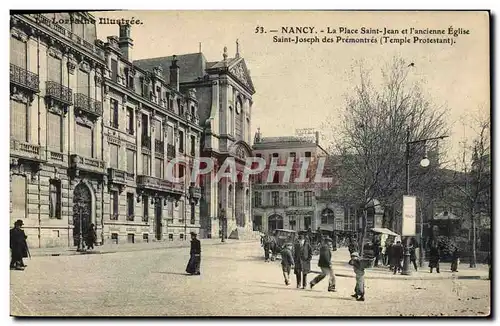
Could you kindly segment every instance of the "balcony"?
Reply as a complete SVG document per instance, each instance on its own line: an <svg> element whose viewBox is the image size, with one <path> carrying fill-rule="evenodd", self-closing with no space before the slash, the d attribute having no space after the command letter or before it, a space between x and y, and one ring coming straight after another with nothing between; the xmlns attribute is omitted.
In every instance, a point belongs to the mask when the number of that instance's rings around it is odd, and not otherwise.
<svg viewBox="0 0 500 326"><path fill-rule="evenodd" d="M96 117L100 117L103 114L102 103L91 98L81 93L77 93L74 95L75 107L77 109L79 109L84 111Z"/></svg>
<svg viewBox="0 0 500 326"><path fill-rule="evenodd" d="M156 139L155 140L155 153L164 154L164 141L163 141Z"/></svg>
<svg viewBox="0 0 500 326"><path fill-rule="evenodd" d="M106 165L104 161L92 158L84 157L77 154L71 154L70 157L70 168L75 169L77 176L79 173L79 171L84 171L104 175L105 173L105 165Z"/></svg>
<svg viewBox="0 0 500 326"><path fill-rule="evenodd" d="M151 150L151 137L146 135L142 135L142 137L141 144L143 149Z"/></svg>
<svg viewBox="0 0 500 326"><path fill-rule="evenodd" d="M71 89L60 84L56 82L51 81L47 81L46 84L46 94L45 96L50 99L58 102L64 105L72 105L72 91Z"/></svg>
<svg viewBox="0 0 500 326"><path fill-rule="evenodd" d="M117 184L125 185L126 183L127 177L127 173L124 171L119 170L114 168L108 168L108 181L112 183Z"/></svg>
<svg viewBox="0 0 500 326"><path fill-rule="evenodd" d="M172 144L167 144L167 158L169 159L173 159L175 156L175 146Z"/></svg>
<svg viewBox="0 0 500 326"><path fill-rule="evenodd" d="M17 66L13 64L10 64L10 83L23 88L30 91L34 93L39 93L39 79L38 75L31 72L23 68Z"/></svg>
<svg viewBox="0 0 500 326"><path fill-rule="evenodd" d="M289 206L282 203L272 203L270 204L263 204L258 207L261 208L286 208Z"/></svg>
<svg viewBox="0 0 500 326"><path fill-rule="evenodd" d="M144 175L138 175L137 180L137 187L147 191L155 192L159 192L179 198L183 195L184 191L183 183L175 183L175 184L170 181L150 176Z"/></svg>
<svg viewBox="0 0 500 326"><path fill-rule="evenodd" d="M31 144L26 142L22 142L12 139L10 141L10 155L38 162L45 161L46 159L46 153L39 145Z"/></svg>

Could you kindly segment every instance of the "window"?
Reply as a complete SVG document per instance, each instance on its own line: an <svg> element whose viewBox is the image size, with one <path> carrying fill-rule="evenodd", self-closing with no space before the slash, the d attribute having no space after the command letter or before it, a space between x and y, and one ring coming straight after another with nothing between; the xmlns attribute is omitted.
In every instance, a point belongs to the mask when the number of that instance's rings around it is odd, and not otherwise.
<svg viewBox="0 0 500 326"><path fill-rule="evenodd" d="M59 180L50 180L49 183L49 218L54 218L61 219L61 184Z"/></svg>
<svg viewBox="0 0 500 326"><path fill-rule="evenodd" d="M162 139L162 124L160 120L155 119L154 121L155 133L155 139L161 141Z"/></svg>
<svg viewBox="0 0 500 326"><path fill-rule="evenodd" d="M295 160L296 156L296 152L290 152L289 155L290 158L294 158Z"/></svg>
<svg viewBox="0 0 500 326"><path fill-rule="evenodd" d="M305 157L311 157L311 152L307 151L309 152L305 152Z"/></svg>
<svg viewBox="0 0 500 326"><path fill-rule="evenodd" d="M256 155L255 153L255 156L261 158L262 156L262 154L261 153L257 153Z"/></svg>
<svg viewBox="0 0 500 326"><path fill-rule="evenodd" d="M228 205L229 207L233 207L233 202L234 200L232 192L232 185L229 185L228 190L228 198L227 196Z"/></svg>
<svg viewBox="0 0 500 326"><path fill-rule="evenodd" d="M190 146L191 156L195 156L196 150L196 137L193 135L190 136L191 144Z"/></svg>
<svg viewBox="0 0 500 326"><path fill-rule="evenodd" d="M134 194L132 193L127 193L127 220L129 221L133 221L134 219Z"/></svg>
<svg viewBox="0 0 500 326"><path fill-rule="evenodd" d="M27 118L27 113L28 107L26 103L19 102L15 101L11 101L11 112L10 125L11 137L16 140L24 142L28 140L27 137L27 127L28 123Z"/></svg>
<svg viewBox="0 0 500 326"><path fill-rule="evenodd" d="M184 153L184 133L183 131L179 131L179 151L180 153Z"/></svg>
<svg viewBox="0 0 500 326"><path fill-rule="evenodd" d="M279 183L279 176L280 178L279 173L277 170L275 173L274 171L273 179L273 183Z"/></svg>
<svg viewBox="0 0 500 326"><path fill-rule="evenodd" d="M11 37L11 58L10 56L11 63L15 65L24 69L28 68L27 67L27 43L13 37Z"/></svg>
<svg viewBox="0 0 500 326"><path fill-rule="evenodd" d="M134 77L131 73L130 68L126 67L124 70L126 78L126 84L127 88L132 89L133 91L134 87Z"/></svg>
<svg viewBox="0 0 500 326"><path fill-rule="evenodd" d="M181 104L181 100L179 99L177 99L177 104L179 115L182 116L184 115L184 109L182 105Z"/></svg>
<svg viewBox="0 0 500 326"><path fill-rule="evenodd" d="M149 200L148 196L143 195L145 196L142 197L143 209L143 222L147 222L149 218Z"/></svg>
<svg viewBox="0 0 500 326"><path fill-rule="evenodd" d="M297 199L297 195L296 191L290 191L289 194L289 202L290 206L298 206Z"/></svg>
<svg viewBox="0 0 500 326"><path fill-rule="evenodd" d="M279 153L274 153L273 152L272 157L277 157L275 158L279 157Z"/></svg>
<svg viewBox="0 0 500 326"><path fill-rule="evenodd" d="M127 242L130 243L134 243L135 241L134 239L135 235L131 233L130 233L128 234L127 235Z"/></svg>
<svg viewBox="0 0 500 326"><path fill-rule="evenodd" d="M168 105L168 109L173 111L174 109L174 103L173 99L169 99Z"/></svg>
<svg viewBox="0 0 500 326"><path fill-rule="evenodd" d="M321 213L321 224L329 224L333 225L335 221L334 217L334 213L331 209L325 208Z"/></svg>
<svg viewBox="0 0 500 326"><path fill-rule="evenodd" d="M135 151L128 149L126 150L127 154L127 172L130 174L135 174Z"/></svg>
<svg viewBox="0 0 500 326"><path fill-rule="evenodd" d="M164 177L163 176L163 160L158 158L155 158L155 177L160 178Z"/></svg>
<svg viewBox="0 0 500 326"><path fill-rule="evenodd" d="M169 241L173 241L174 235L173 234L169 234L168 237Z"/></svg>
<svg viewBox="0 0 500 326"><path fill-rule="evenodd" d="M174 143L174 132L173 127L169 125L167 128L167 140L168 144L169 144L173 145Z"/></svg>
<svg viewBox="0 0 500 326"><path fill-rule="evenodd" d="M110 144L110 167L115 168L113 169L118 169L119 163L119 146L115 144Z"/></svg>
<svg viewBox="0 0 500 326"><path fill-rule="evenodd" d="M48 130L50 130L48 137L48 148L53 151L62 152L62 139L61 135L62 123L62 117L54 113L48 112Z"/></svg>
<svg viewBox="0 0 500 326"><path fill-rule="evenodd" d="M185 173L185 166L181 164L179 166L179 171L178 176L179 178L183 178Z"/></svg>
<svg viewBox="0 0 500 326"><path fill-rule="evenodd" d="M260 192L254 192L254 207L258 207L262 206L262 193Z"/></svg>
<svg viewBox="0 0 500 326"><path fill-rule="evenodd" d="M119 195L118 191L111 191L112 209L111 221L112 220L118 220L119 210Z"/></svg>
<svg viewBox="0 0 500 326"><path fill-rule="evenodd" d="M179 201L179 208L178 212L179 216L179 223L184 223L185 217L184 205L184 201Z"/></svg>
<svg viewBox="0 0 500 326"><path fill-rule="evenodd" d="M144 78L145 77L140 77L141 91L141 95L144 96L144 97L148 95L148 89L147 84Z"/></svg>
<svg viewBox="0 0 500 326"><path fill-rule="evenodd" d="M77 76L78 87L76 91L76 93L81 93L87 96L89 96L89 90L90 92L89 85L89 74L86 72L80 69L78 69Z"/></svg>
<svg viewBox="0 0 500 326"><path fill-rule="evenodd" d="M277 191L272 191L271 195L272 203L273 206L279 206L280 203L279 198L279 192Z"/></svg>
<svg viewBox="0 0 500 326"><path fill-rule="evenodd" d="M180 240L183 240L184 238L184 234L181 233L179 236Z"/></svg>
<svg viewBox="0 0 500 326"><path fill-rule="evenodd" d="M195 108L192 104L191 109L191 114L194 118L195 114Z"/></svg>
<svg viewBox="0 0 500 326"><path fill-rule="evenodd" d="M75 146L77 153L83 156L88 157L93 157L93 142L92 131L91 127L77 123L76 122L75 129Z"/></svg>
<svg viewBox="0 0 500 326"><path fill-rule="evenodd" d="M312 195L313 195L312 191L305 191L304 194L304 205L307 206L312 206Z"/></svg>
<svg viewBox="0 0 500 326"><path fill-rule="evenodd" d="M119 112L118 105L118 101L114 99L110 99L110 125L114 128L118 128L119 126L118 116Z"/></svg>
<svg viewBox="0 0 500 326"><path fill-rule="evenodd" d="M118 64L117 60L113 59L111 59L111 75L112 81L117 82L118 82Z"/></svg>
<svg viewBox="0 0 500 326"><path fill-rule="evenodd" d="M145 233L143 235L143 242L147 242L145 243L149 242L149 234Z"/></svg>
<svg viewBox="0 0 500 326"><path fill-rule="evenodd" d="M193 225L195 224L195 205L193 204L191 204L191 209L190 224Z"/></svg>
<svg viewBox="0 0 500 326"><path fill-rule="evenodd" d="M53 57L54 56L49 56L48 67L48 80L51 81L61 84L62 82L62 63L61 59Z"/></svg>
<svg viewBox="0 0 500 326"><path fill-rule="evenodd" d="M234 114L233 109L230 105L229 110L229 127L228 134L232 135L233 134L234 126Z"/></svg>
<svg viewBox="0 0 500 326"><path fill-rule="evenodd" d="M131 135L134 135L134 129L135 131L134 122L134 112L133 108L129 107L127 107L127 133Z"/></svg>
<svg viewBox="0 0 500 326"><path fill-rule="evenodd" d="M144 137L148 137L149 133L149 119L148 115L144 114L141 115L142 136Z"/></svg>
<svg viewBox="0 0 500 326"><path fill-rule="evenodd" d="M294 182L297 177L297 171L296 169L292 169L291 171L290 182Z"/></svg>
<svg viewBox="0 0 500 326"><path fill-rule="evenodd" d="M11 219L26 219L26 206L27 200L26 196L27 188L26 177L22 175L18 175L14 174L11 180L11 196L12 208Z"/></svg>
<svg viewBox="0 0 500 326"><path fill-rule="evenodd" d="M117 244L118 244L118 234L116 233L112 233L111 236L111 242Z"/></svg>
<svg viewBox="0 0 500 326"><path fill-rule="evenodd" d="M292 230L296 230L296 218L294 216L290 216L289 219L289 228Z"/></svg>
<svg viewBox="0 0 500 326"><path fill-rule="evenodd" d="M145 175L150 175L150 156L146 154L142 154L142 174Z"/></svg>

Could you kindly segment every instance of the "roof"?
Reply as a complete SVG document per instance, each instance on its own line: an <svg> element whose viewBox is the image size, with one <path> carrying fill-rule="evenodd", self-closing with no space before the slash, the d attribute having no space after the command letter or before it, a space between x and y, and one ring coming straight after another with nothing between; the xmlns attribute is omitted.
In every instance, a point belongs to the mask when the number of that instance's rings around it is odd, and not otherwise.
<svg viewBox="0 0 500 326"><path fill-rule="evenodd" d="M282 136L280 137L262 137L259 141L254 143L253 147L254 149L275 148L302 147L306 147L317 146L316 142L314 137L308 138L301 137L295 136Z"/></svg>
<svg viewBox="0 0 500 326"><path fill-rule="evenodd" d="M459 219L461 218L451 212L445 211L438 214L433 217L434 220L446 220L450 219L454 220Z"/></svg>
<svg viewBox="0 0 500 326"><path fill-rule="evenodd" d="M181 83L193 81L204 76L207 65L206 59L202 53L192 53L190 54L176 55L179 68L180 81ZM153 68L161 66L163 75L166 82L170 83L170 67L172 62L173 56L167 56L163 57L151 58L132 61L133 64L146 71L153 71Z"/></svg>
<svg viewBox="0 0 500 326"><path fill-rule="evenodd" d="M400 235L394 232L389 229L385 228L372 228L371 231L378 233L386 234L394 236L398 236Z"/></svg>

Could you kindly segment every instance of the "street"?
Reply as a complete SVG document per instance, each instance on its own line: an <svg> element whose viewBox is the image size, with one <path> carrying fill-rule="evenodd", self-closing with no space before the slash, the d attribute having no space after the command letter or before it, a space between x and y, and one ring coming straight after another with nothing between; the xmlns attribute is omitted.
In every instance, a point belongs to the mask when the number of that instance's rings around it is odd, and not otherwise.
<svg viewBox="0 0 500 326"><path fill-rule="evenodd" d="M326 279L311 289L296 289L293 271L291 276L292 284L285 287L279 261L264 263L263 251L258 242L250 242L202 245L202 253L201 276L186 276L184 272L189 257L189 248L172 248L157 250L86 255L62 256L40 256L26 261L27 267L25 271L11 271L11 314L17 316L286 316L448 316L452 315L469 316L487 316L490 312L490 281L482 279L460 279L444 268L441 274L429 274L427 270L418 273L408 280L399 275L393 276L385 269L371 269L366 271L366 302L358 302L351 298L355 283L354 274L347 264L348 254L343 248L333 253L334 268L337 275L337 293L328 293ZM467 267L464 263L457 274L468 274ZM318 270L316 256L312 263L313 270ZM477 273L487 275L487 271L473 271ZM309 274L308 281L312 279L317 274Z"/></svg>

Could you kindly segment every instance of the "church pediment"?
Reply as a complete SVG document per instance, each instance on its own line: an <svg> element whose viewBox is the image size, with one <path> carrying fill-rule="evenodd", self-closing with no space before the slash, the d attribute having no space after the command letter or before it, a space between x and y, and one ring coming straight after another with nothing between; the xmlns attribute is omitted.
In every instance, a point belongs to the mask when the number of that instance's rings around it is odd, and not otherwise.
<svg viewBox="0 0 500 326"><path fill-rule="evenodd" d="M240 60L235 62L234 64L229 67L229 71L235 78L249 89L252 93L256 93L249 73L245 63L244 59L240 59Z"/></svg>
<svg viewBox="0 0 500 326"><path fill-rule="evenodd" d="M244 160L252 155L252 152L250 147L246 142L242 141L238 141L231 146L229 150L229 154L234 157L236 157L242 160Z"/></svg>

